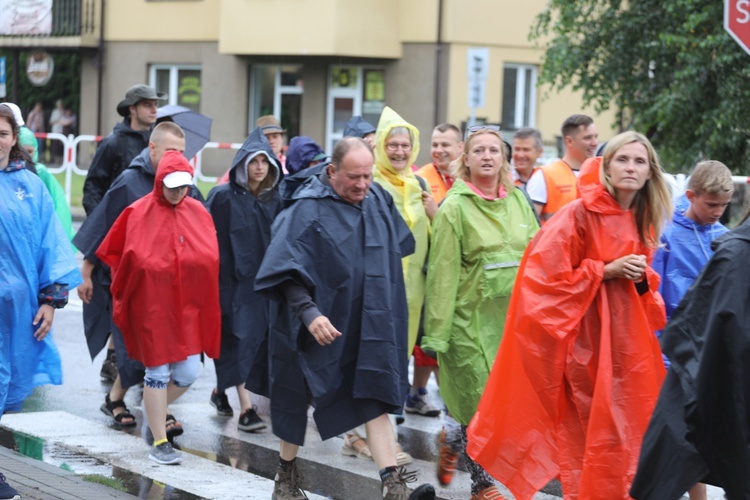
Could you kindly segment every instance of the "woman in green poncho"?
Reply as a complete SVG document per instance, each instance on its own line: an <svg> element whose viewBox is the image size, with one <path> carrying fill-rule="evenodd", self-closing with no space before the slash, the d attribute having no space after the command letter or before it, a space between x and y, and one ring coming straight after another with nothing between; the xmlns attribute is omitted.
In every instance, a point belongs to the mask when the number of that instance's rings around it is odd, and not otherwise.
<svg viewBox="0 0 750 500"><path fill-rule="evenodd" d="M461 426L442 430L440 437L442 445L438 476L441 483L450 483L459 452L464 454L472 479L472 500L496 498L499 494L491 477L465 454L466 428L475 412L497 352L503 332L506 312L520 261L527 245L539 227L529 202L521 190L515 187L510 177L510 167L505 157L502 139L497 131L489 128L479 128L471 133L465 142L463 153L454 166L457 179L434 218L427 281L425 320L425 335L421 344L423 348L437 352L441 369L440 384L441 395L451 415Z"/></svg>
<svg viewBox="0 0 750 500"><path fill-rule="evenodd" d="M32 131L26 127L20 127L18 137L18 141L20 146L29 153L35 166L37 175L44 184L53 200L55 211L69 240L72 240L74 233L72 226L72 219L70 210L63 189L55 178L49 171L45 165L37 163L38 157L38 142Z"/></svg>

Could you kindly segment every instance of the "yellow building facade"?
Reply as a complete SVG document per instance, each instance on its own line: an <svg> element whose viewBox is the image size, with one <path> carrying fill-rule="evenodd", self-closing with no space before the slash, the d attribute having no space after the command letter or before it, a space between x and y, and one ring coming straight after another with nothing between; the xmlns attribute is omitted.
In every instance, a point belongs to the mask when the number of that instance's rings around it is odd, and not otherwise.
<svg viewBox="0 0 750 500"><path fill-rule="evenodd" d="M446 121L462 127L473 115L480 122L500 124L506 136L522 126L538 127L551 150L558 143L562 121L573 113L588 113L596 119L602 140L613 135L614 113L597 116L592 109L583 109L580 95L567 91L560 93L535 85L544 52L527 40L536 15L544 9L544 0L521 2L497 0L97 0L96 7L102 9L101 64L85 63L82 70L80 125L81 133L107 133L119 118L114 109L129 86L145 82L169 94L171 104L183 104L213 118L212 140L220 142L242 142L260 115L273 114L279 117L289 136L309 135L329 151L342 134L344 122L357 113L375 125L382 106L390 106L421 130L420 164L428 162L431 128ZM473 87L469 56L482 52L483 102L471 109L469 92Z"/></svg>

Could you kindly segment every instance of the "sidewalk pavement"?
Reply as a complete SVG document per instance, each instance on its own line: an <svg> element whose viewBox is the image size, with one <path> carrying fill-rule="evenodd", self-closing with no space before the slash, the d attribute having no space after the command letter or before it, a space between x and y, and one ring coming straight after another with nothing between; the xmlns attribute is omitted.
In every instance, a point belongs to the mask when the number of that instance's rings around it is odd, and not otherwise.
<svg viewBox="0 0 750 500"><path fill-rule="evenodd" d="M9 484L16 489L24 500L36 499L41 500L95 500L118 499L136 499L137 497L114 489L104 485L85 481L75 474L58 467L27 457L16 452L0 446L0 470L6 477Z"/></svg>

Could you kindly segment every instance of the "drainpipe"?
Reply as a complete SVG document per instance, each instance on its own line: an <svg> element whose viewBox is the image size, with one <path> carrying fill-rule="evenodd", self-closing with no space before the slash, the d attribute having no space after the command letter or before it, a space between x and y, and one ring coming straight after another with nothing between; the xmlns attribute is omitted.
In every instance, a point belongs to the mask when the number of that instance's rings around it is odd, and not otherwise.
<svg viewBox="0 0 750 500"><path fill-rule="evenodd" d="M440 92L441 88L440 84L441 76L442 35L442 24L443 4L443 0L438 0L438 13L437 28L436 51L435 78L435 86L433 126L437 126L439 123L439 110Z"/></svg>
<svg viewBox="0 0 750 500"><path fill-rule="evenodd" d="M104 36L104 20L105 0L101 0L100 17L100 30L97 59L97 103L96 134L101 136L102 110L102 104L103 98L102 94L103 84L103 76Z"/></svg>

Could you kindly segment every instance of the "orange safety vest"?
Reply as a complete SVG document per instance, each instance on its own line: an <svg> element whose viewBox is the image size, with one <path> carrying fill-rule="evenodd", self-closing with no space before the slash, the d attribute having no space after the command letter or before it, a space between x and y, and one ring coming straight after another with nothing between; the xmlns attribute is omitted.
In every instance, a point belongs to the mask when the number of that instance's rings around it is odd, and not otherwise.
<svg viewBox="0 0 750 500"><path fill-rule="evenodd" d="M563 206L577 198L577 178L570 166L562 160L559 160L550 164L540 167L542 169L547 190L547 202L544 206L540 215L542 224L554 215Z"/></svg>
<svg viewBox="0 0 750 500"><path fill-rule="evenodd" d="M421 177L427 182L431 189L432 195L437 204L441 203L446 196L448 191L453 183L452 179L440 173L437 168L431 162L418 169L414 174Z"/></svg>

